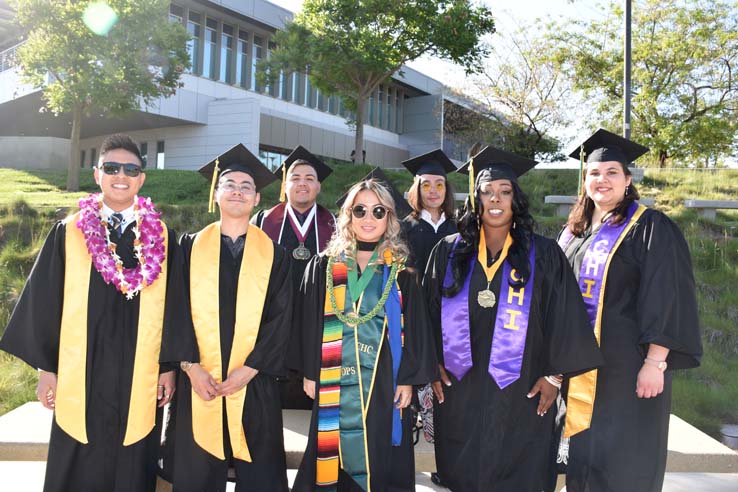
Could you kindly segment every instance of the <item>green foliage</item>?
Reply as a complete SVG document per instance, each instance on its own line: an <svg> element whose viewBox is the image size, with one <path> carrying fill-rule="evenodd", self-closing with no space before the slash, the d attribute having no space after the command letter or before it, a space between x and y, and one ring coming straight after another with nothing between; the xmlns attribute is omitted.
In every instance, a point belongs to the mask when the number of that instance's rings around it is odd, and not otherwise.
<svg viewBox="0 0 738 492"><path fill-rule="evenodd" d="M380 84L385 82L406 63L425 55L432 55L462 64L467 70L473 70L488 51L480 41L481 37L495 30L491 12L485 7L474 7L469 0L440 1L436 0L306 0L296 17L272 37L277 47L261 66L271 79L276 78L280 70L286 72L308 72L312 84L326 94L340 96L346 108L354 113L357 128L356 151L359 156L363 147L363 116L365 101Z"/></svg>
<svg viewBox="0 0 738 492"><path fill-rule="evenodd" d="M738 92L734 71L738 56L738 6L732 1L637 0L633 4L632 43L632 129L634 138L652 148L652 159L663 167L667 159L672 159L674 165L709 166L719 164L736 149ZM622 119L623 75L622 9L619 2L611 2L609 15L601 21L584 20L549 25L542 47L546 48L571 76L575 87L583 92L593 106L592 122L600 120L607 126L616 127Z"/></svg>

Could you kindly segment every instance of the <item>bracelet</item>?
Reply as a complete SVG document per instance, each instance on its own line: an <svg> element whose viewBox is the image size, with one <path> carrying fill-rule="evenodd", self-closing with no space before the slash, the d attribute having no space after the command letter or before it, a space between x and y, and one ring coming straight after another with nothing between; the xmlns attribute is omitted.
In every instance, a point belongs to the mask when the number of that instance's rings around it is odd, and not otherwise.
<svg viewBox="0 0 738 492"><path fill-rule="evenodd" d="M545 380L550 384L554 386L558 389L560 389L562 384L563 378L562 376L550 376L546 375L548 376L544 376Z"/></svg>

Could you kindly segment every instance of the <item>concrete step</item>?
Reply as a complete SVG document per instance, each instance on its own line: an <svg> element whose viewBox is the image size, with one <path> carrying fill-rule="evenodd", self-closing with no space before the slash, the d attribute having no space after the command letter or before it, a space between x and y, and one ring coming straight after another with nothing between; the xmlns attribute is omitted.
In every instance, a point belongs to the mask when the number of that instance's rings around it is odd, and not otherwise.
<svg viewBox="0 0 738 492"><path fill-rule="evenodd" d="M667 472L738 473L738 454L673 414L670 420L667 466ZM0 417L0 461L46 461L52 413L42 407L39 402L29 402ZM295 469L299 466L307 441L310 412L306 410L284 410L283 414L284 426L284 437L288 468ZM415 448L416 468L418 472L435 472L434 447L422 438Z"/></svg>

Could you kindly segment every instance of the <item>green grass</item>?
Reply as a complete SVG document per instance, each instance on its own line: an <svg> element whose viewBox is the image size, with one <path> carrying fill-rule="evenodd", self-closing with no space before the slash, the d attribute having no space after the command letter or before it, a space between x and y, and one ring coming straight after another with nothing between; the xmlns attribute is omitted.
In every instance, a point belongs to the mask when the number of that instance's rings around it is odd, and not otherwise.
<svg viewBox="0 0 738 492"><path fill-rule="evenodd" d="M673 412L717 438L720 424L738 423L738 321L738 212L719 212L716 221L701 220L694 211L683 208L683 201L689 198L712 199L738 199L738 170L712 172L696 171L664 172L648 169L643 183L638 185L642 195L655 198L657 208L666 212L679 224L690 246L695 271L705 354L701 368L675 373ZM65 174L57 171L24 171L0 169L0 333L4 328L40 247L53 221L64 217L82 196L97 189L90 170L82 170L80 193L64 193ZM165 171L149 170L142 194L152 197L168 226L180 232L195 232L218 216L206 212L208 184L194 171ZM530 172L520 180L541 233L552 238L559 231L565 219L553 216L554 207L543 203L545 195L572 195L576 193L576 170ZM0 353L0 414L34 398L35 371L8 355ZM332 163L334 174L323 184L319 202L334 211L334 201L372 168L367 165L350 166ZM413 178L405 171L387 171L388 178L403 192L409 188ZM262 207L267 208L278 200L279 182L262 190ZM456 192L466 192L466 177L454 174L450 178Z"/></svg>

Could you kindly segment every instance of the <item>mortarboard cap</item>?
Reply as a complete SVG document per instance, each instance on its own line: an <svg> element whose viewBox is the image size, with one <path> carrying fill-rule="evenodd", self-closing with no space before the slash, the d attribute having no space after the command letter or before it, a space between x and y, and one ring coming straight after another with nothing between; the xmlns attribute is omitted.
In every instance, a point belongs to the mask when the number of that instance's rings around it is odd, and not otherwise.
<svg viewBox="0 0 738 492"><path fill-rule="evenodd" d="M285 201L286 173L296 161L303 161L312 167L316 172L318 180L321 183L333 172L331 168L301 145L298 145L285 159L281 165L273 172L275 176L282 181L282 185L280 195L280 201Z"/></svg>
<svg viewBox="0 0 738 492"><path fill-rule="evenodd" d="M433 175L446 176L446 174L455 171L456 167L440 148L431 152L403 161L402 164L411 174L416 175L430 174Z"/></svg>
<svg viewBox="0 0 738 492"><path fill-rule="evenodd" d="M214 212L213 197L215 186L219 178L231 172L243 172L250 175L253 179L256 190L258 191L277 179L261 161L255 156L242 144L238 144L201 167L198 171L203 177L211 182L209 202L209 211Z"/></svg>
<svg viewBox="0 0 738 492"><path fill-rule="evenodd" d="M381 182L388 188L395 202L395 210L399 219L402 219L412 212L412 209L405 199L402 193L398 191L396 187L391 182L379 167L376 167L359 181L365 181L370 179L374 179ZM335 202L338 207L342 207L348 195L348 190Z"/></svg>
<svg viewBox="0 0 738 492"><path fill-rule="evenodd" d="M591 136L576 148L569 156L575 159L580 160L583 156L583 160L588 163L593 162L601 162L614 161L619 162L627 166L641 156L649 151L650 149L606 130L600 128Z"/></svg>
<svg viewBox="0 0 738 492"><path fill-rule="evenodd" d="M469 195L471 202L472 208L474 208L474 184L477 177L480 172L485 169L489 169L492 175L492 180L506 179L517 182L517 178L523 175L536 165L537 161L489 146L487 146L474 156L457 171L462 174L469 175Z"/></svg>

